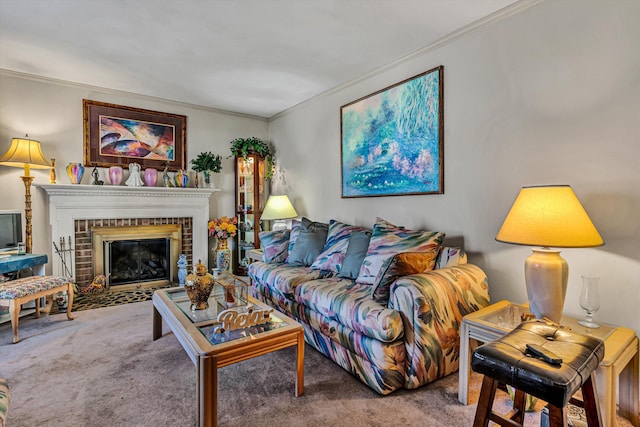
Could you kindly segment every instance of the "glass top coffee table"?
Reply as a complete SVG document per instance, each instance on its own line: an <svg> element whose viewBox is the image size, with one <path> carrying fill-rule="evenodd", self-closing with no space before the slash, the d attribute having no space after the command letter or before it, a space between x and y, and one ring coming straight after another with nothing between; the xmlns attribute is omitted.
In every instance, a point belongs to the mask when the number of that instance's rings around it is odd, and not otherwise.
<svg viewBox="0 0 640 427"><path fill-rule="evenodd" d="M224 330L217 319L220 312L227 310L213 292L209 300L209 308L205 310L190 310L191 303L183 287L178 287L155 291L153 298L153 341L162 337L162 323L163 319L198 370L196 384L198 399L197 421L199 426L216 426L218 406L217 397L217 370L222 367L292 346L297 346L295 392L295 396L303 395L304 373L304 335L302 325L276 311L271 312L267 323L234 330ZM246 297L246 305L229 308L240 314L273 309L250 297Z"/></svg>

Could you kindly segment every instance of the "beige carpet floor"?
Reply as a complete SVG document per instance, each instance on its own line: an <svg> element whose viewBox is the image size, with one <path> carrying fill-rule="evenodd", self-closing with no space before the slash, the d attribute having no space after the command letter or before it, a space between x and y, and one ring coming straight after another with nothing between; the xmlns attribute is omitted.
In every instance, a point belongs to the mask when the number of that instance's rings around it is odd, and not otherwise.
<svg viewBox="0 0 640 427"><path fill-rule="evenodd" d="M64 314L22 319L20 329L21 342L11 345L11 330L8 324L0 324L0 376L8 379L11 395L7 427L62 426L68 427L135 426L194 426L196 421L195 368L175 337L167 331L160 340L152 341L152 302L148 301L76 312L74 321L67 321ZM292 348L283 350L221 369L219 375L219 419L222 426L471 426L476 405L464 406L457 401L458 378L455 374L414 391L401 390L385 397L381 397L312 348L305 346L305 391L302 397L294 397L295 354ZM472 378L471 400L476 402L481 378L475 374ZM527 414L527 427L539 426L539 413ZM506 408L509 400L503 395L499 404ZM624 420L620 419L620 426L631 426Z"/></svg>

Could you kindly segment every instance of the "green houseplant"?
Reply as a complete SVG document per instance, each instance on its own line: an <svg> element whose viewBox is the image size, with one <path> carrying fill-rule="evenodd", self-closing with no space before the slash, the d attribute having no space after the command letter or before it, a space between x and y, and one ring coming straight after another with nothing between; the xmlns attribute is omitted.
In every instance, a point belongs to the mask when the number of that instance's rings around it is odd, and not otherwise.
<svg viewBox="0 0 640 427"><path fill-rule="evenodd" d="M275 167L275 163L273 157L270 147L262 140L256 137L252 137L248 138L237 138L230 142L232 156L239 157L246 159L250 153L255 153L264 158L266 163L265 172L265 179L269 180L273 175Z"/></svg>
<svg viewBox="0 0 640 427"><path fill-rule="evenodd" d="M192 169L196 172L203 172L204 175L205 185L209 187L211 180L211 172L215 173L219 173L222 169L222 165L221 163L222 159L220 155L213 154L212 152L201 152L196 158L191 160Z"/></svg>

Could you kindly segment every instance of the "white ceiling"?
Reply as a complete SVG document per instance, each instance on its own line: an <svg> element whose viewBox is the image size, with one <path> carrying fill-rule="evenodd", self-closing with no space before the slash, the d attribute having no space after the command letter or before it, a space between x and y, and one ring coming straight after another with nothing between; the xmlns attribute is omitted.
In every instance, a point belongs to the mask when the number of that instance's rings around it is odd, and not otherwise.
<svg viewBox="0 0 640 427"><path fill-rule="evenodd" d="M299 103L377 69L420 48L424 47L517 1L515 0L0 0L0 69L130 92L198 105L264 117L270 117Z"/></svg>

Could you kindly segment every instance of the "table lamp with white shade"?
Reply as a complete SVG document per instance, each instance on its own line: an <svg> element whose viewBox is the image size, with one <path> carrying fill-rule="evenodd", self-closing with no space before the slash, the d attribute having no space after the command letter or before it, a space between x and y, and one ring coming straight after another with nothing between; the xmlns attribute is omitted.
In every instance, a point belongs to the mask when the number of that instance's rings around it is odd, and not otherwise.
<svg viewBox="0 0 640 427"><path fill-rule="evenodd" d="M568 264L560 255L560 251L552 248L578 248L599 246L605 243L570 186L566 185L536 186L522 188L497 235L495 240L507 243L542 247L532 249L533 253L525 261L525 279L530 308L531 312L538 318L546 318L558 322L562 314L568 279Z"/></svg>
<svg viewBox="0 0 640 427"><path fill-rule="evenodd" d="M24 168L24 176L21 176L25 187L25 225L26 231L25 235L26 241L26 253L32 253L32 226L31 221L32 217L31 196L30 188L34 177L30 175L30 169L51 169L51 165L42 153L40 142L31 139L26 134L24 138L13 138L9 149L0 159L0 164L8 166Z"/></svg>
<svg viewBox="0 0 640 427"><path fill-rule="evenodd" d="M260 218L262 220L274 221L271 229L275 231L278 230L282 230L287 228L286 222L283 220L297 217L298 215L290 201L287 195L271 195L267 202Z"/></svg>

